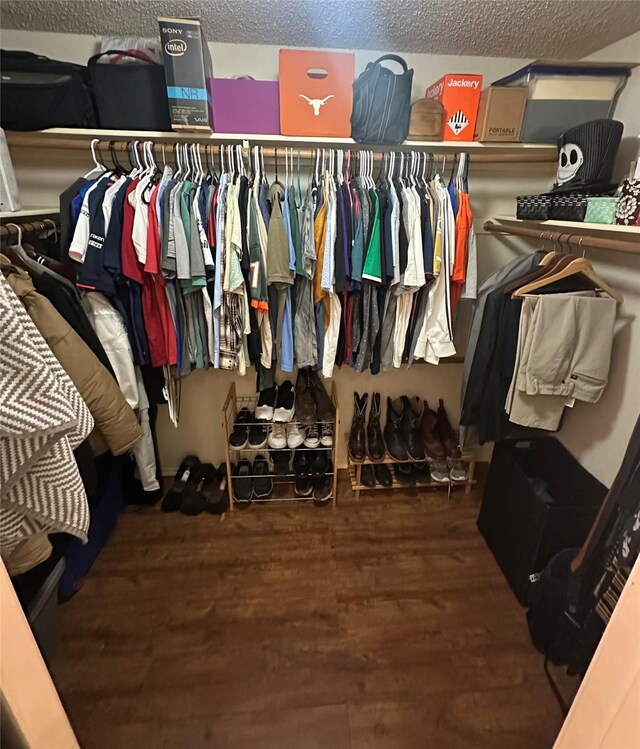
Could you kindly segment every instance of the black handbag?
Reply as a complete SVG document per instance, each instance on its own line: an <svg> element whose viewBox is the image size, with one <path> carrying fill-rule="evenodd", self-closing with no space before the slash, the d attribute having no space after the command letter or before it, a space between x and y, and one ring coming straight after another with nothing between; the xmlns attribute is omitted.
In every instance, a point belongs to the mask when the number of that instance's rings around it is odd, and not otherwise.
<svg viewBox="0 0 640 749"><path fill-rule="evenodd" d="M365 70L356 80L353 85L353 109L351 119L352 138L357 142L373 145L397 145L402 143L408 135L411 111L411 93L414 69L409 69L405 60L401 56L391 54L382 56L372 63L368 63ZM379 63L386 60L395 61L402 66L403 72L399 75Z"/></svg>
<svg viewBox="0 0 640 749"><path fill-rule="evenodd" d="M107 129L171 131L171 124L163 65L148 61L143 55L125 51L111 50L92 56L88 62L88 66L97 107L100 127ZM101 64L97 61L104 55L117 55L136 59L143 62L136 64Z"/></svg>
<svg viewBox="0 0 640 749"><path fill-rule="evenodd" d="M556 220L583 222L587 207L587 196L578 194L570 194L568 195L555 195L552 200L550 218Z"/></svg>
<svg viewBox="0 0 640 749"><path fill-rule="evenodd" d="M2 71L2 84L0 88L0 125L7 130L30 131L56 127L87 128L96 126L95 109L90 90L87 68L81 65L55 60L29 52L1 50L0 55L0 67Z"/></svg>

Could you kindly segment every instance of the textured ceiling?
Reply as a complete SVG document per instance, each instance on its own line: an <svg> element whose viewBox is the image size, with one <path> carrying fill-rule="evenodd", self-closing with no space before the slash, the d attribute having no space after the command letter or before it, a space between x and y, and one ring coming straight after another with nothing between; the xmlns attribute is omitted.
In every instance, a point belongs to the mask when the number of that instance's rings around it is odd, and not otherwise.
<svg viewBox="0 0 640 749"><path fill-rule="evenodd" d="M0 7L0 25L5 28L105 35L157 35L157 15L180 17L196 16L203 19L208 41L218 42L404 51L440 54L533 58L542 57L578 59L640 29L640 14L638 0L202 0L2 0Z"/></svg>

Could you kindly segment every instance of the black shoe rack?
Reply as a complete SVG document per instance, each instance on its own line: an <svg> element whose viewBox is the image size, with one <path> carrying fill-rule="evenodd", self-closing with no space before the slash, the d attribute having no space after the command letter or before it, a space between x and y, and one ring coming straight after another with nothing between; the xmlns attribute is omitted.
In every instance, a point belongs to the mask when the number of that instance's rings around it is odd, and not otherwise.
<svg viewBox="0 0 640 749"><path fill-rule="evenodd" d="M378 461L371 460L367 457L361 461L355 461L348 454L348 470L352 489L358 502L361 492L385 489L389 491L401 490L410 491L431 489L445 491L450 498L453 489L464 487L466 495L470 494L473 486L478 482L474 479L476 458L471 454L467 455L463 454L461 460L467 470L467 480L459 482L440 482L432 481L425 483L408 486L403 485L398 482L392 472L393 482L392 487L384 487L378 484L372 487L364 485L361 479L362 466L366 465L387 464L391 466L396 463L411 463L416 462L411 460L399 461L386 453L383 459ZM349 444L349 433L344 434L345 444Z"/></svg>
<svg viewBox="0 0 640 749"><path fill-rule="evenodd" d="M231 384L222 409L222 427L225 440L225 455L227 475L227 484L230 510L247 508L254 504L261 504L286 501L305 502L316 505L336 505L337 463L339 432L339 406L335 384L331 382L330 396L335 408L335 419L331 422L333 429L333 443L331 447L319 446L315 448L300 447L291 449L292 457L289 463L289 471L285 474L275 474L273 464L269 458L271 449L268 445L262 448L246 447L239 449L231 449L229 439L235 425L239 411L243 408L247 408L254 414L258 399L258 394L250 396L237 396L235 382ZM324 449L331 459L332 471L324 475L331 475L331 495L321 501L316 501L313 496L297 497L294 489L296 477L293 471L293 458L296 452L302 450L312 454ZM269 477L273 482L273 491L269 497L261 498L254 497L250 500L238 500L234 498L233 485L234 479L233 470L236 463L241 460L253 461L260 454L265 455L271 469ZM249 429L252 425L259 424L267 428L267 440L273 427L273 422L255 422L245 424ZM249 475L249 479L265 477ZM324 422L317 422L320 431ZM301 428L302 423L296 422L295 418L290 424L298 423Z"/></svg>

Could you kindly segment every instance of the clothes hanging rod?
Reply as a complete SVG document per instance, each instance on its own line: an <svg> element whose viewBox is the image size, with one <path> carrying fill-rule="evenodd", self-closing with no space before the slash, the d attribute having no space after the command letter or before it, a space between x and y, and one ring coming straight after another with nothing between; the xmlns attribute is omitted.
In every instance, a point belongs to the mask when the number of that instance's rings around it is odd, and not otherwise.
<svg viewBox="0 0 640 749"><path fill-rule="evenodd" d="M175 143L198 143L215 147L220 145L239 144L247 149L256 146L264 146L264 157L274 156L275 148L284 152L284 148L301 148L301 153L314 154L316 148L350 150L354 151L365 150L380 154L390 151L403 152L415 151L451 154L468 152L475 163L555 163L557 159L557 146L549 144L457 142L449 141L407 141L398 146L370 146L357 143L350 139L277 136L271 135L209 134L144 131L93 130L65 128L57 128L48 130L29 132L10 131L6 133L8 144L14 147L45 148L65 150L88 150L92 139L99 139L102 145L113 141L120 143L136 140L143 141L147 140L170 147Z"/></svg>
<svg viewBox="0 0 640 749"><path fill-rule="evenodd" d="M490 220L484 223L483 229L488 232L527 237L541 241L552 241L570 245L582 249L600 249L631 254L640 254L640 241L627 241L605 238L600 238L585 234L575 234L570 231L552 231L546 230L542 227L536 228L526 226L501 224Z"/></svg>
<svg viewBox="0 0 640 749"><path fill-rule="evenodd" d="M48 230L50 231L59 228L59 222L51 219L46 219L48 220L27 223L15 222L8 225L7 224L0 226L0 237L4 238L13 234L17 235L21 232L24 234Z"/></svg>

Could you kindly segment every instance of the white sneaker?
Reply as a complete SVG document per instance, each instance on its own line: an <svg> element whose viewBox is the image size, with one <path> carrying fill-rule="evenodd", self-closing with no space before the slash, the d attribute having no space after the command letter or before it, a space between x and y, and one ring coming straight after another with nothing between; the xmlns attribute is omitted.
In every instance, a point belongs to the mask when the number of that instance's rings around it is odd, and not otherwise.
<svg viewBox="0 0 640 749"><path fill-rule="evenodd" d="M313 449L318 447L320 443L319 429L317 423L314 423L308 427L306 436L304 440L304 446L308 448Z"/></svg>
<svg viewBox="0 0 640 749"><path fill-rule="evenodd" d="M320 430L321 433L320 442L322 446L329 447L333 445L333 423L324 423L324 421L321 425Z"/></svg>
<svg viewBox="0 0 640 749"><path fill-rule="evenodd" d="M285 424L280 422L274 422L272 429L268 437L268 446L274 449L283 449L287 447L287 440L285 428Z"/></svg>
<svg viewBox="0 0 640 749"><path fill-rule="evenodd" d="M297 422L291 422L286 425L287 444L290 450L301 446L305 440L305 429Z"/></svg>

